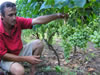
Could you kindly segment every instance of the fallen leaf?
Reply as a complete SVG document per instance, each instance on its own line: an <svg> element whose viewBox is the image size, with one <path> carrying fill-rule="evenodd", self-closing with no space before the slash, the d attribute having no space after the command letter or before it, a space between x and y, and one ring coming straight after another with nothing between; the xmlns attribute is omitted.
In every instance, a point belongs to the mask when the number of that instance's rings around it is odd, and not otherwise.
<svg viewBox="0 0 100 75"><path fill-rule="evenodd" d="M67 65L67 62L65 60L63 64L66 65Z"/></svg>
<svg viewBox="0 0 100 75"><path fill-rule="evenodd" d="M88 68L88 72L92 72L96 70L93 68Z"/></svg>
<svg viewBox="0 0 100 75"><path fill-rule="evenodd" d="M89 51L93 51L93 49L89 49Z"/></svg>
<svg viewBox="0 0 100 75"><path fill-rule="evenodd" d="M72 68L73 66L74 68L79 66L76 64L72 64Z"/></svg>

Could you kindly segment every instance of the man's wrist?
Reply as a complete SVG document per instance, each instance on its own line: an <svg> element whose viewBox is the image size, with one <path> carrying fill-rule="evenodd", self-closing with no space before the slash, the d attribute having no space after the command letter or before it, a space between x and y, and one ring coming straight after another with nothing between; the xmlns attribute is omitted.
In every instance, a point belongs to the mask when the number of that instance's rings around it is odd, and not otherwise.
<svg viewBox="0 0 100 75"><path fill-rule="evenodd" d="M57 13L56 16L57 14L57 18L61 18L61 13Z"/></svg>

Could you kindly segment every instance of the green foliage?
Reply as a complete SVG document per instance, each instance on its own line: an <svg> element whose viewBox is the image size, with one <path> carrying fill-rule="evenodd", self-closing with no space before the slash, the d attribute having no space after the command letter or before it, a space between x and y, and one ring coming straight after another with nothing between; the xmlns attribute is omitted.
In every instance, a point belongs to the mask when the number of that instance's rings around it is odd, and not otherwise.
<svg viewBox="0 0 100 75"><path fill-rule="evenodd" d="M61 72L62 70L62 68L60 66L56 66L55 68L57 72Z"/></svg>
<svg viewBox="0 0 100 75"><path fill-rule="evenodd" d="M84 7L84 6L86 2L86 0L44 0L44 2L41 7L40 10L50 8L56 8L60 9L66 6L66 4L69 8L80 7Z"/></svg>
<svg viewBox="0 0 100 75"><path fill-rule="evenodd" d="M65 40L62 41L62 46L64 49L64 54L66 61L69 57L70 53L72 49L72 45L70 44L71 43Z"/></svg>
<svg viewBox="0 0 100 75"><path fill-rule="evenodd" d="M81 27L77 28L74 33L74 34L68 37L68 39L73 46L77 46L81 48L85 48L87 45L88 40L89 42L89 37L91 33L92 29L91 31L91 27L90 29L87 25L87 27L82 27L84 28Z"/></svg>
<svg viewBox="0 0 100 75"><path fill-rule="evenodd" d="M91 31L95 31L99 32L100 28L100 16L97 17L97 18L90 22L88 26L93 30Z"/></svg>
<svg viewBox="0 0 100 75"><path fill-rule="evenodd" d="M69 2L69 6L70 8L79 7L84 7L85 3L86 5L86 0L69 0L70 4Z"/></svg>
<svg viewBox="0 0 100 75"><path fill-rule="evenodd" d="M90 36L91 41L95 44L95 47L100 47L100 32L94 31L93 35Z"/></svg>
<svg viewBox="0 0 100 75"><path fill-rule="evenodd" d="M67 37L71 35L75 32L75 28L70 25L62 25L62 28L61 26L59 30L61 37L65 40L67 39L65 38L69 38Z"/></svg>
<svg viewBox="0 0 100 75"><path fill-rule="evenodd" d="M100 47L100 16L98 16L94 21L90 22L90 25L89 25L92 29L94 31L92 35L90 37L90 41L92 41L95 45L95 47Z"/></svg>
<svg viewBox="0 0 100 75"><path fill-rule="evenodd" d="M42 70L45 72L52 70L53 69L49 66L45 68Z"/></svg>
<svg viewBox="0 0 100 75"><path fill-rule="evenodd" d="M75 29L71 26L69 25L62 25L62 28L61 26L59 30L60 34L60 35L62 39L62 44L61 44L64 49L64 55L66 59L68 58L72 48L72 46L68 40L67 39L69 36L73 34Z"/></svg>
<svg viewBox="0 0 100 75"><path fill-rule="evenodd" d="M24 32L26 33L22 35L25 36L31 34L37 35L35 34L39 33L38 34L41 39L48 39L46 40L50 43L48 44L52 44L54 36L57 34L60 38L61 37L62 42L62 46L64 49L65 58L68 58L71 50L73 46L77 46L81 48L87 47L86 46L86 45L89 40L90 37L93 43L94 42L99 48L100 46L100 39L99 37L100 33L99 29L100 29L100 11L100 1L98 0L17 0L17 13L18 11L17 15L20 16L28 18L29 16L30 18L37 17L43 15L58 13L67 13L69 14L69 18L68 20L64 19L65 20L59 20L53 21L47 24L33 26L33 30L29 32L30 31Z"/></svg>
<svg viewBox="0 0 100 75"><path fill-rule="evenodd" d="M21 35L22 40L26 42L26 43L31 42L29 41L33 39L28 37L32 37L33 35L31 34L33 34L32 30L23 30L22 33L22 37Z"/></svg>

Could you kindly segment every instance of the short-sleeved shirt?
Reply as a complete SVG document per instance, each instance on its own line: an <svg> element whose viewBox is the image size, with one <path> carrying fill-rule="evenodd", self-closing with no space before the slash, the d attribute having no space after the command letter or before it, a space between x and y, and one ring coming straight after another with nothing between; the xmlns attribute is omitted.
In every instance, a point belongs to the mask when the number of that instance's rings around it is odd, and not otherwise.
<svg viewBox="0 0 100 75"><path fill-rule="evenodd" d="M32 27L32 19L30 18L16 17L16 23L12 29L11 31L11 35L10 35L6 32L5 32L3 24L1 18L0 19L0 61L2 57L2 56L6 54L7 53L9 53L17 55L19 54L23 46L21 39L21 30L24 29L31 29Z"/></svg>

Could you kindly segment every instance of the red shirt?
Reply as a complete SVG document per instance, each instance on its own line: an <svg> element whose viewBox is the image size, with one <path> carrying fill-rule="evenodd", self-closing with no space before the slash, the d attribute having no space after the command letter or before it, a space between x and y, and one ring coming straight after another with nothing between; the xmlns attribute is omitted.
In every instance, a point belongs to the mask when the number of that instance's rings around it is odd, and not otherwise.
<svg viewBox="0 0 100 75"><path fill-rule="evenodd" d="M3 23L2 22L0 17L0 61L2 57L2 56L7 53L11 53L17 55L19 54L23 46L21 39L21 30L24 29L31 29L32 27L31 22L32 24L32 19L30 18L26 18L28 19L20 17L16 17L16 23L12 30L11 31L11 35L10 37L8 33L4 31Z"/></svg>

